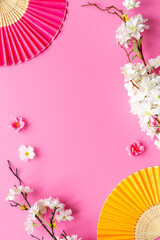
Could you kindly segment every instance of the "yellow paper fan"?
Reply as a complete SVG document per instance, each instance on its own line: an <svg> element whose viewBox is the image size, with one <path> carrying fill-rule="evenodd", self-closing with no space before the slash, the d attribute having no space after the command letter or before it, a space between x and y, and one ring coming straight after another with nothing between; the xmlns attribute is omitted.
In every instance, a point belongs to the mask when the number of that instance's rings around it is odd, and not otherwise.
<svg viewBox="0 0 160 240"><path fill-rule="evenodd" d="M124 180L115 188L106 201L102 209L99 220L98 227L98 240L134 240L154 240L160 237L160 167L151 167L139 171L130 176Z"/></svg>

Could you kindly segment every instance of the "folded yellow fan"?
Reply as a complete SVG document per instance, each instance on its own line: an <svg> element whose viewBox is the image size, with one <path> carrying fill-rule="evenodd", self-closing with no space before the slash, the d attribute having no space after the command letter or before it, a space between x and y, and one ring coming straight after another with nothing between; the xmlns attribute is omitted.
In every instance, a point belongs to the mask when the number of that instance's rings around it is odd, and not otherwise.
<svg viewBox="0 0 160 240"><path fill-rule="evenodd" d="M147 168L135 173L124 180L115 188L106 201L102 209L99 220L98 227L98 240L104 240L108 239L113 240L154 240L160 237L160 167L150 167L152 168Z"/></svg>

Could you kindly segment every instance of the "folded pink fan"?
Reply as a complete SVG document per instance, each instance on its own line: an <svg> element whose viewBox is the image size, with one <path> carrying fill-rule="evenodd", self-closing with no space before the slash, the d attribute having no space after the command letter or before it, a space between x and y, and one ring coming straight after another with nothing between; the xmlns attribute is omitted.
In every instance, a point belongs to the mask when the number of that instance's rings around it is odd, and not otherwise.
<svg viewBox="0 0 160 240"><path fill-rule="evenodd" d="M160 240L160 236L159 238L155 239L156 240Z"/></svg>
<svg viewBox="0 0 160 240"><path fill-rule="evenodd" d="M0 15L0 66L8 65L12 65L23 62L34 57L44 50L51 43L58 33L61 27L65 17L67 4L67 0L0 0L0 7L1 8Z"/></svg>

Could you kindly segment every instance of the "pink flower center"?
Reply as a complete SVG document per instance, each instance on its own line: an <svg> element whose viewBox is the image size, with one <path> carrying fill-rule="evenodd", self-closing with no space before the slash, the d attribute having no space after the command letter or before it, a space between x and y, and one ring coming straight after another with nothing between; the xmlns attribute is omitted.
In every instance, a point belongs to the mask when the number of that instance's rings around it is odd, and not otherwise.
<svg viewBox="0 0 160 240"><path fill-rule="evenodd" d="M133 151L136 152L140 151L139 150L139 149L135 144L133 147Z"/></svg>
<svg viewBox="0 0 160 240"><path fill-rule="evenodd" d="M20 126L19 122L15 122L14 125L15 128L18 128Z"/></svg>

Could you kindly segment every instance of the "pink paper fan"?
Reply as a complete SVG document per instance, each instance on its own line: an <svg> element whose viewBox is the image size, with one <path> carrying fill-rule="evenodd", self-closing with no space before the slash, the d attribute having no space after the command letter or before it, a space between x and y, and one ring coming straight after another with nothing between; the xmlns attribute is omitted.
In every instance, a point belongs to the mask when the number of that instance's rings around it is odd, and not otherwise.
<svg viewBox="0 0 160 240"><path fill-rule="evenodd" d="M67 0L0 0L1 7L0 16L0 65L3 66L12 65L23 62L30 59L34 57L44 50L53 40L57 35L61 27L65 17L67 5Z"/></svg>

